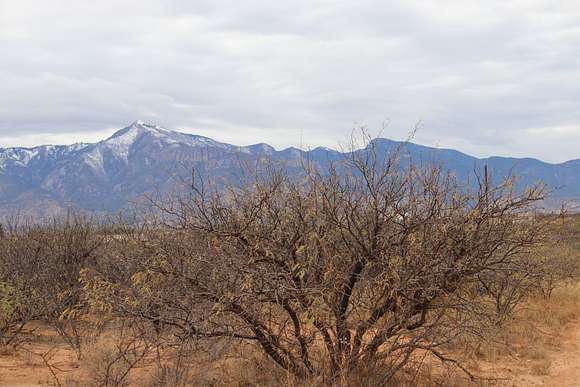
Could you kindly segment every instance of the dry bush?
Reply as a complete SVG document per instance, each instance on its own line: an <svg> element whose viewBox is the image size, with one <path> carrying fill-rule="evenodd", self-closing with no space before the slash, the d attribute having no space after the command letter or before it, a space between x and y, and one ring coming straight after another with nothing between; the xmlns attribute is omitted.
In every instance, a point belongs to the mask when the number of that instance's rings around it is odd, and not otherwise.
<svg viewBox="0 0 580 387"><path fill-rule="evenodd" d="M0 240L0 316L4 326L23 327L29 322L35 320L41 321L49 325L58 332L72 348L80 351L82 326L77 321L79 309L82 305L82 287L79 281L79 273L82 268L89 266L103 244L103 240L96 231L95 227L91 221L84 217L71 215L66 218L40 224L24 219L12 219L4 229L4 236Z"/></svg>
<svg viewBox="0 0 580 387"><path fill-rule="evenodd" d="M118 347L112 344L106 345L101 344L90 348L84 358L84 363L89 375L89 384L96 386L129 386L129 373L132 368L132 359L126 359L125 355L120 351Z"/></svg>
<svg viewBox="0 0 580 387"><path fill-rule="evenodd" d="M224 381L223 374L215 370L221 371L221 367L235 350L229 343L213 343L212 348L205 347L192 340L179 340L176 344L170 340L163 340L158 337L151 344L155 349L155 362L147 386L172 386L213 385L220 381Z"/></svg>
<svg viewBox="0 0 580 387"><path fill-rule="evenodd" d="M164 202L154 201L162 222L121 238L124 248L114 250L114 256L104 257L97 270L85 272L83 280L91 306L117 317L147 320L158 335L210 343L225 339L251 343L296 382L315 379L319 384L351 383L358 374L372 374L378 385L386 385L409 366L417 354L426 354L471 374L452 353L446 353L446 345L464 335L480 336L514 311L514 306L531 291L527 278L538 279L537 267L528 258L544 237L545 218L534 215L532 205L543 198L542 186L516 192L510 180L493 187L486 176L475 190L463 187L440 169L398 165L397 152L383 159L371 143L364 151L353 152L343 161L324 167L307 164L302 178L292 179L281 169L263 164L245 185L216 184L194 177L190 193ZM525 278L506 292L513 278ZM500 293L500 310L492 301Z"/></svg>
<svg viewBox="0 0 580 387"><path fill-rule="evenodd" d="M83 363L89 374L89 384L101 387L113 387L130 386L131 371L150 354L152 348L146 340L143 340L142 333L138 326L128 323L122 322L113 328L111 337L104 337L87 350L83 359Z"/></svg>
<svg viewBox="0 0 580 387"><path fill-rule="evenodd" d="M21 335L24 331L26 324L34 313L30 305L27 301L23 293L16 287L5 281L0 284L0 349L5 353L9 352L20 344L22 338Z"/></svg>
<svg viewBox="0 0 580 387"><path fill-rule="evenodd" d="M557 217L553 216L549 217L547 234L549 241L531 257L538 273L536 281L537 292L547 299L551 297L555 289L564 285L577 283L580 276L580 244L577 243L580 236L580 223L578 223L579 215L565 215L563 214Z"/></svg>

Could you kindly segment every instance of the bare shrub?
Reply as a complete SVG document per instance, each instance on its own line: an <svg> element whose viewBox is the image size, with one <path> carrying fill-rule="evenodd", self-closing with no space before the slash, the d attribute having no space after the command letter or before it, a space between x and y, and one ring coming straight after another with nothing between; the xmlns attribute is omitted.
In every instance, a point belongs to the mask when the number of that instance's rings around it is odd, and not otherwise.
<svg viewBox="0 0 580 387"><path fill-rule="evenodd" d="M92 223L86 218L72 215L64 219L55 219L49 223L36 224L20 219L12 221L0 241L0 307L3 323L22 327L32 320L38 320L49 324L73 348L80 351L81 339L81 327L78 320L79 311L82 307L82 287L79 281L79 273L82 268L90 265L103 242Z"/></svg>
<svg viewBox="0 0 580 387"><path fill-rule="evenodd" d="M130 324L121 323L121 325L115 328L113 337L108 340L104 339L94 344L90 349L86 351L83 361L89 373L89 381L91 385L102 387L120 387L130 385L130 373L149 353L151 349L147 342L143 340L140 334L134 330L135 327Z"/></svg>
<svg viewBox="0 0 580 387"><path fill-rule="evenodd" d="M189 195L154 203L163 221L124 243L132 245L107 263L108 269L89 272L83 280L91 303L119 317L131 317L149 321L158 332L165 332L180 340L250 342L260 349L272 362L298 380L314 377L322 383L347 382L357 373L371 368L380 384L386 384L409 365L415 355L426 354L471 374L444 346L462 335L482 335L487 325L496 323L496 307L490 307L490 296L501 290L501 313L509 316L515 303L530 291L523 282L504 293L505 274L512 278L535 276L534 267L524 263L544 236L545 222L533 213L532 205L544 197L541 185L518 193L509 180L493 186L486 180L474 190L460 186L455 179L438 168L422 168L398 164L398 151L385 158L379 155L372 142L364 150L350 153L344 161L324 166L307 164L302 178L292 179L282 169L262 164L248 184L225 186L194 177Z"/></svg>
<svg viewBox="0 0 580 387"><path fill-rule="evenodd" d="M549 234L551 236L550 243L540 250L536 258L541 272L541 277L538 282L538 287L540 292L545 298L550 299L555 289L559 286L577 281L580 276L580 247L577 242L580 236L580 230L578 227L578 215L563 216L551 220Z"/></svg>
<svg viewBox="0 0 580 387"><path fill-rule="evenodd" d="M515 310L523 301L527 297L535 291L545 289L543 285L547 285L547 280L545 274L549 274L544 272L545 264L533 256L525 256L504 266L501 271L485 272L478 276L479 283L481 288L490 299L494 306L495 312L494 320L495 324L500 325L513 316Z"/></svg>
<svg viewBox="0 0 580 387"><path fill-rule="evenodd" d="M126 359L123 353L119 351L119 348L114 345L102 345L91 348L88 352L84 361L88 370L91 385L98 386L129 386L128 376L131 369L131 359Z"/></svg>
<svg viewBox="0 0 580 387"><path fill-rule="evenodd" d="M10 347L15 348L20 343L21 335L24 331L26 324L34 313L31 309L30 305L24 297L24 294L17 288L3 281L0 285L0 347L3 351Z"/></svg>

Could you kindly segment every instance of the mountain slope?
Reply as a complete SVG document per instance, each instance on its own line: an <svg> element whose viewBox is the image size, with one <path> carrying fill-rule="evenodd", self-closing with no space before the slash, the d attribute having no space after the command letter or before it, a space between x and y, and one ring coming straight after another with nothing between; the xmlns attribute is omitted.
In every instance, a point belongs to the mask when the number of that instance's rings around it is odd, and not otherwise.
<svg viewBox="0 0 580 387"><path fill-rule="evenodd" d="M292 170L298 169L302 158L307 158L320 165L341 158L342 154L334 150L321 147L308 151L291 148L279 151L266 144L258 144L242 147L218 142L206 137L176 132L137 121L129 126L120 130L109 138L93 144L75 144L67 146L43 146L32 148L14 148L0 149L0 214L12 213L19 210L39 216L47 215L72 207L95 211L113 212L122 209L130 201L155 191L167 192L174 188L179 176L186 176L193 166L202 174L228 179L240 173L241 166L264 157L283 162ZM403 157L421 163L438 162L464 180L486 164L497 178L513 174L519 175L519 185L526 186L542 180L553 190L553 196L557 202L580 197L580 159L560 164L549 164L538 160L495 157L480 159L450 149L437 149L410 143L405 145ZM399 142L383 139L375 139L374 144L380 153L387 153L400 146Z"/></svg>

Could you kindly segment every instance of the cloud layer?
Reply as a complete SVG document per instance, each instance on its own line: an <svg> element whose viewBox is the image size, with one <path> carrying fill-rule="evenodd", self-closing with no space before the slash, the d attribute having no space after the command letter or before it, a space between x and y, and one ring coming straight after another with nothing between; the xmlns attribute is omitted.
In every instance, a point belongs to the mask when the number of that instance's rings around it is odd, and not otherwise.
<svg viewBox="0 0 580 387"><path fill-rule="evenodd" d="M97 139L138 118L171 128L206 135L219 140L242 144L267 142L279 147L302 145L334 146L345 139L355 125L366 124L372 131L389 122L382 135L400 140L421 120L422 124L415 142L455 148L480 156L494 154L538 157L552 162L580 157L580 5L576 0L546 1L342 1L238 1L116 0L84 1L0 0L0 146L31 145L46 142L68 142Z"/></svg>

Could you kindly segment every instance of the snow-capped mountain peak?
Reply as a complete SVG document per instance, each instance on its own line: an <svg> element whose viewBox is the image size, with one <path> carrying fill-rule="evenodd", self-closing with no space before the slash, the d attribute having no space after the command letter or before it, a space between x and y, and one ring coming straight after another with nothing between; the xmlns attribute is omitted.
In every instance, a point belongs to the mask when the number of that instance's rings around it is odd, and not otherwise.
<svg viewBox="0 0 580 387"><path fill-rule="evenodd" d="M234 146L215 141L206 137L178 132L166 129L158 125L147 123L141 120L136 120L130 125L116 132L107 139L95 144L83 154L84 163L88 165L94 170L101 175L105 174L104 164L105 160L111 157L127 164L131 155L143 148L154 149L163 149L164 152L169 152L177 146L185 146L190 148L205 147L212 147L224 149L230 149Z"/></svg>
<svg viewBox="0 0 580 387"><path fill-rule="evenodd" d="M206 137L178 132L166 129L158 125L146 123L140 120L137 120L127 127L120 130L102 143L123 148L129 147L143 136L146 136L152 140L160 141L165 144L181 144L189 146L213 146L222 148L229 147L229 145L218 142Z"/></svg>
<svg viewBox="0 0 580 387"><path fill-rule="evenodd" d="M160 126L156 125L147 124L140 120L137 120L127 127L123 128L116 132L110 137L102 142L104 143L113 144L130 144L136 140L139 135L146 133L150 133L158 135L170 133L170 131L162 128Z"/></svg>

